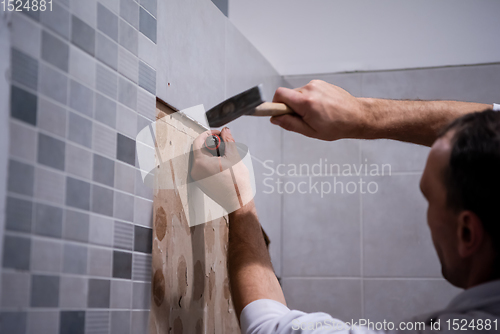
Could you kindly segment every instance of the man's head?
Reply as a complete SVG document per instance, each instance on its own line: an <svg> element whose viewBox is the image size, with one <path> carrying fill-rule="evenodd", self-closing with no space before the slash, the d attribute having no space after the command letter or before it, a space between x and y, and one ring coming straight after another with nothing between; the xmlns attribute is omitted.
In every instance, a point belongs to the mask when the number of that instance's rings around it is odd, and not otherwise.
<svg viewBox="0 0 500 334"><path fill-rule="evenodd" d="M497 267L500 251L500 113L490 110L465 115L445 127L431 149L421 181L420 187L429 204L427 217L434 245L441 263L443 276L451 283L462 288L466 288L500 277Z"/></svg>

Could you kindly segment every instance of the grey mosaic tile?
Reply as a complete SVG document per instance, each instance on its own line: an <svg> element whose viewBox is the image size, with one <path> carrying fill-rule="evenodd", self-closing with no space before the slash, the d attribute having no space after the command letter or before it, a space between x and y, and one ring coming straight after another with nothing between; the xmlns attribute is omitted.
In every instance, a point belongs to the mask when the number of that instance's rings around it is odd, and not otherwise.
<svg viewBox="0 0 500 334"><path fill-rule="evenodd" d="M39 91L46 96L51 98L65 105L67 103L68 87L68 80L67 76L60 72L45 65L41 64L39 74Z"/></svg>
<svg viewBox="0 0 500 334"><path fill-rule="evenodd" d="M97 64L96 69L96 90L101 93L115 100L117 96L118 86L118 78L115 72L111 71L101 64Z"/></svg>
<svg viewBox="0 0 500 334"><path fill-rule="evenodd" d="M140 61L139 66L139 85L148 91L153 94L156 94L156 71L144 63L145 62Z"/></svg>
<svg viewBox="0 0 500 334"><path fill-rule="evenodd" d="M39 25L28 19L20 13L12 13L11 38L11 46L37 59L38 59L40 55L41 45L41 29Z"/></svg>
<svg viewBox="0 0 500 334"><path fill-rule="evenodd" d="M112 311L111 314L111 324L110 333L113 334L131 334L130 331L130 312L128 311Z"/></svg>
<svg viewBox="0 0 500 334"><path fill-rule="evenodd" d="M105 7L99 3L97 5L97 28L102 32L108 36L115 41L118 41L118 16L117 16Z"/></svg>
<svg viewBox="0 0 500 334"><path fill-rule="evenodd" d="M113 187L114 185L114 169L115 171L114 161L99 155L94 154L93 165L93 180L100 183Z"/></svg>
<svg viewBox="0 0 500 334"><path fill-rule="evenodd" d="M142 6L154 16L156 17L157 15L157 0L141 0L140 3Z"/></svg>
<svg viewBox="0 0 500 334"><path fill-rule="evenodd" d="M89 308L109 308L110 302L110 280L93 279L89 279L88 302L87 304Z"/></svg>
<svg viewBox="0 0 500 334"><path fill-rule="evenodd" d="M116 280L111 280L111 308L118 309L131 309L132 286L132 281Z"/></svg>
<svg viewBox="0 0 500 334"><path fill-rule="evenodd" d="M134 309L149 310L150 306L151 294L151 283L133 282L132 308Z"/></svg>
<svg viewBox="0 0 500 334"><path fill-rule="evenodd" d="M27 326L27 312L23 311L8 311L6 312L0 312L0 323L2 326L1 328L3 333L14 334L25 334Z"/></svg>
<svg viewBox="0 0 500 334"><path fill-rule="evenodd" d="M129 195L119 192L115 192L114 207L114 217L126 221L133 222L134 216L134 196Z"/></svg>
<svg viewBox="0 0 500 334"><path fill-rule="evenodd" d="M134 227L132 224L124 223L116 221L114 224L114 242L113 244L115 248L120 248L128 250L133 250L134 238Z"/></svg>
<svg viewBox="0 0 500 334"><path fill-rule="evenodd" d="M132 275L132 253L128 253L119 251L113 251L113 277L116 278L131 279Z"/></svg>
<svg viewBox="0 0 500 334"><path fill-rule="evenodd" d="M117 140L116 136L116 132L106 127L99 124L94 124L94 130L93 145L95 151L113 159L116 157L116 144L117 146L116 140Z"/></svg>
<svg viewBox="0 0 500 334"><path fill-rule="evenodd" d="M129 165L119 162L115 162L115 178L114 185L115 183L115 188L129 193L134 194L135 182L135 169Z"/></svg>
<svg viewBox="0 0 500 334"><path fill-rule="evenodd" d="M63 205L65 201L65 178L64 174L48 169L40 167L35 168L35 198L48 202Z"/></svg>
<svg viewBox="0 0 500 334"><path fill-rule="evenodd" d="M116 110L117 106L116 102L96 92L96 98L95 113L94 118L98 121L111 127L114 128L116 127Z"/></svg>
<svg viewBox="0 0 500 334"><path fill-rule="evenodd" d="M28 323L27 334L39 334L58 333L59 327L59 311L33 311L28 313Z"/></svg>
<svg viewBox="0 0 500 334"><path fill-rule="evenodd" d="M149 311L132 311L131 314L131 333L148 333L149 331Z"/></svg>
<svg viewBox="0 0 500 334"><path fill-rule="evenodd" d="M93 212L109 216L113 216L113 190L96 185L92 185L92 206L91 208Z"/></svg>
<svg viewBox="0 0 500 334"><path fill-rule="evenodd" d="M94 92L87 87L71 79L70 86L70 95L69 106L73 109L81 113L90 117L94 116L93 115L94 97Z"/></svg>
<svg viewBox="0 0 500 334"><path fill-rule="evenodd" d="M60 315L60 319L59 334L84 334L85 322L85 311L61 311Z"/></svg>
<svg viewBox="0 0 500 334"><path fill-rule="evenodd" d="M148 227L152 227L152 223L153 201L144 199L136 197L135 201L134 210L134 224L140 225Z"/></svg>
<svg viewBox="0 0 500 334"><path fill-rule="evenodd" d="M96 57L105 64L109 66L115 70L117 70L118 64L118 44L114 42L110 39L104 35L98 32L97 37Z"/></svg>
<svg viewBox="0 0 500 334"><path fill-rule="evenodd" d="M16 82L36 91L38 82L38 61L30 56L22 52L12 48L11 53L11 71L12 81Z"/></svg>
<svg viewBox="0 0 500 334"><path fill-rule="evenodd" d="M6 206L5 228L10 231L27 232L31 232L32 224L33 206L33 202L24 200L21 199L10 197L7 197Z"/></svg>
<svg viewBox="0 0 500 334"><path fill-rule="evenodd" d="M26 272L4 272L2 275L2 282L1 293L0 298L2 307L15 308L23 308L28 307L30 298L30 281L31 277L30 273Z"/></svg>
<svg viewBox="0 0 500 334"><path fill-rule="evenodd" d="M119 28L120 32L119 33L119 44L125 48L136 56L138 55L138 31L124 20L120 19Z"/></svg>
<svg viewBox="0 0 500 334"><path fill-rule="evenodd" d="M92 153L84 149L68 143L66 145L66 171L70 174L88 179L92 178L91 177L92 169Z"/></svg>
<svg viewBox="0 0 500 334"><path fill-rule="evenodd" d="M140 32L142 33L150 39L155 43L156 43L157 31L157 23L156 19L141 7L140 9L139 28Z"/></svg>
<svg viewBox="0 0 500 334"><path fill-rule="evenodd" d="M9 160L9 166L8 191L22 195L33 196L34 178L34 166L30 165L13 160Z"/></svg>
<svg viewBox="0 0 500 334"><path fill-rule="evenodd" d="M129 164L135 167L135 140L127 137L117 132L117 148L116 155L117 159Z"/></svg>
<svg viewBox="0 0 500 334"><path fill-rule="evenodd" d="M87 182L72 178L73 177L67 177L66 182L66 205L84 210L90 210L90 184Z"/></svg>
<svg viewBox="0 0 500 334"><path fill-rule="evenodd" d="M63 231L63 236L65 239L84 242L88 242L89 234L89 216L88 214L75 211L71 210L66 210L64 226Z"/></svg>
<svg viewBox="0 0 500 334"><path fill-rule="evenodd" d="M55 0L67 8L71 7L70 6L70 0Z"/></svg>
<svg viewBox="0 0 500 334"><path fill-rule="evenodd" d="M115 13L119 13L119 0L100 0L101 3L109 9Z"/></svg>
<svg viewBox="0 0 500 334"><path fill-rule="evenodd" d="M72 19L72 36L71 40L73 44L79 47L94 57L95 51L95 30L90 26L75 16L73 14Z"/></svg>
<svg viewBox="0 0 500 334"><path fill-rule="evenodd" d="M142 281L149 282L151 281L152 261L152 256L150 255L140 254L134 253L133 256L132 279L135 281Z"/></svg>
<svg viewBox="0 0 500 334"><path fill-rule="evenodd" d="M89 275L93 276L106 277L110 277L112 269L112 252L110 249L106 249L90 247L89 250Z"/></svg>
<svg viewBox="0 0 500 334"><path fill-rule="evenodd" d="M11 86L11 116L14 118L22 121L32 125L36 125L37 121L37 97L34 95L26 91L15 86Z"/></svg>
<svg viewBox="0 0 500 334"><path fill-rule="evenodd" d="M135 234L134 243L134 250L138 252L148 253L152 253L152 229L143 227L141 226L135 226L134 229L134 236Z"/></svg>
<svg viewBox="0 0 500 334"><path fill-rule="evenodd" d="M110 325L110 311L87 311L86 313L85 332L88 334L108 334Z"/></svg>
<svg viewBox="0 0 500 334"><path fill-rule="evenodd" d="M74 276L62 276L60 283L60 307L63 308L82 309L86 308L87 304L88 286L88 280L86 277Z"/></svg>
<svg viewBox="0 0 500 334"><path fill-rule="evenodd" d="M87 0L83 1L77 0L70 0L71 2L70 8L71 8L73 14L74 14L89 25L95 28L96 24L97 10L97 0Z"/></svg>
<svg viewBox="0 0 500 334"><path fill-rule="evenodd" d="M119 48L118 71L123 75L135 83L139 82L138 81L138 58L124 48Z"/></svg>
<svg viewBox="0 0 500 334"><path fill-rule="evenodd" d="M112 246L113 242L113 221L107 218L99 216L91 215L90 221L89 240L90 243L95 244L107 246Z"/></svg>
<svg viewBox="0 0 500 334"><path fill-rule="evenodd" d="M48 10L41 12L40 17L40 21L42 24L58 34L67 40L69 39L70 29L70 14L68 10L64 7L54 2L52 5L52 10Z"/></svg>
<svg viewBox="0 0 500 334"><path fill-rule="evenodd" d="M62 268L62 245L60 242L56 242L48 240L32 239L31 266L31 270L36 271L54 273L56 274L61 272Z"/></svg>
<svg viewBox="0 0 500 334"><path fill-rule="evenodd" d="M118 101L133 110L136 110L137 106L137 86L131 82L126 79L120 77L119 80L119 88Z"/></svg>
<svg viewBox="0 0 500 334"><path fill-rule="evenodd" d="M51 133L62 137L66 137L66 132L67 110L43 98L40 98L38 102L38 126L39 128Z"/></svg>
<svg viewBox="0 0 500 334"><path fill-rule="evenodd" d="M62 40L49 33L43 30L42 35L42 48L41 53L42 59L60 69L63 71L68 72L69 64L69 45Z"/></svg>
<svg viewBox="0 0 500 334"><path fill-rule="evenodd" d="M139 34L138 38L139 40L138 44L139 46L139 58L149 65L155 69L159 69L158 64L157 45L150 39L143 34Z"/></svg>
<svg viewBox="0 0 500 334"><path fill-rule="evenodd" d="M32 307L58 307L59 301L59 285L60 281L58 276L34 275L33 274L31 284L31 303L30 303Z"/></svg>
<svg viewBox="0 0 500 334"><path fill-rule="evenodd" d="M87 272L87 266L88 260L87 253L87 247L78 245L69 244L65 244L63 251L63 272L66 273L85 275Z"/></svg>
<svg viewBox="0 0 500 334"><path fill-rule="evenodd" d="M135 173L135 178L136 182L135 189L135 194L138 196L151 200L153 200L154 195L153 192L153 188L146 185L143 180L141 175L141 171L137 170Z"/></svg>
<svg viewBox="0 0 500 334"><path fill-rule="evenodd" d="M116 127L119 132L133 138L137 135L137 114L133 111L121 105L118 106L117 121L117 125Z"/></svg>
<svg viewBox="0 0 500 334"><path fill-rule="evenodd" d="M91 121L72 112L69 112L68 131L68 139L78 144L91 148L92 146L92 121Z"/></svg>
<svg viewBox="0 0 500 334"><path fill-rule="evenodd" d="M95 86L95 65L96 62L94 58L74 45L70 45L70 52L69 71L72 76L89 87L94 88Z"/></svg>
<svg viewBox="0 0 500 334"><path fill-rule="evenodd" d="M151 120L155 120L156 108L156 97L148 92L142 89L138 89L138 105L137 109L138 113Z"/></svg>
<svg viewBox="0 0 500 334"><path fill-rule="evenodd" d="M21 125L16 122L12 121L10 123L10 134L9 148L10 156L14 158L19 158L28 162L33 163L35 162L36 152L36 132L33 127Z"/></svg>
<svg viewBox="0 0 500 334"><path fill-rule="evenodd" d="M38 163L63 171L64 171L65 167L65 142L41 133L39 133L38 138Z"/></svg>
<svg viewBox="0 0 500 334"><path fill-rule="evenodd" d="M131 0L120 0L120 16L137 29L138 29L139 25L139 6L135 1Z"/></svg>
<svg viewBox="0 0 500 334"><path fill-rule="evenodd" d="M21 0L23 5L18 8L22 11L23 15L24 14L32 19L36 21L39 21L40 19L40 11L35 11L27 9L25 9L26 2L30 0ZM17 6L17 3L16 4ZM29 5L28 6L29 8Z"/></svg>
<svg viewBox="0 0 500 334"><path fill-rule="evenodd" d="M29 238L14 236L10 236L6 235L4 239L3 250L3 268L10 268L20 270L30 270L30 264L31 242Z"/></svg>
<svg viewBox="0 0 500 334"><path fill-rule="evenodd" d="M36 203L35 206L34 233L40 235L52 237L57 238L61 238L62 234L63 209L56 207L40 203Z"/></svg>

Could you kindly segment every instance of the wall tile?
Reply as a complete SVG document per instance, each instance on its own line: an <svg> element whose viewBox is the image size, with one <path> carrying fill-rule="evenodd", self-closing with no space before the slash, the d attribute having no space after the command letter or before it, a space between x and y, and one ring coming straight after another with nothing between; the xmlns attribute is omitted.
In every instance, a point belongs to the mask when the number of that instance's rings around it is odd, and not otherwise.
<svg viewBox="0 0 500 334"><path fill-rule="evenodd" d="M22 121L32 125L36 125L37 121L37 97L34 95L24 90L14 86L11 86L11 116L14 118Z"/></svg>
<svg viewBox="0 0 500 334"><path fill-rule="evenodd" d="M46 202L50 202L61 205L65 203L65 178L64 174L51 170L39 167L37 167L35 173L35 198Z"/></svg>
<svg viewBox="0 0 500 334"><path fill-rule="evenodd" d="M152 255L147 255L135 253L133 255L132 278L135 281L142 281L149 282L151 281L152 261Z"/></svg>
<svg viewBox="0 0 500 334"><path fill-rule="evenodd" d="M32 21L28 19L20 13L12 13L11 39L11 43L12 47L24 52L29 55L35 58L39 58L40 54L41 46L41 30L40 26L36 24Z"/></svg>
<svg viewBox="0 0 500 334"><path fill-rule="evenodd" d="M66 205L84 210L90 210L90 184L87 182L72 178L73 177L66 177Z"/></svg>
<svg viewBox="0 0 500 334"><path fill-rule="evenodd" d="M131 279L132 275L132 253L128 253L119 251L113 251L113 277L116 278Z"/></svg>
<svg viewBox="0 0 500 334"><path fill-rule="evenodd" d="M118 101L128 107L134 110L136 110L137 106L137 86L135 85L131 82L125 79L120 77L119 80L119 88Z"/></svg>
<svg viewBox="0 0 500 334"><path fill-rule="evenodd" d="M96 79L95 78L95 60L89 55L80 49L71 44L70 48L70 52L69 71L72 76L89 87L94 88Z"/></svg>
<svg viewBox="0 0 500 334"><path fill-rule="evenodd" d="M58 34L67 40L69 39L70 31L70 14L68 10L64 7L56 3L52 3L52 10L47 10L40 13L40 21L42 24Z"/></svg>
<svg viewBox="0 0 500 334"><path fill-rule="evenodd" d="M100 183L113 187L114 185L114 169L115 171L114 161L99 155L94 154L93 165L93 180Z"/></svg>
<svg viewBox="0 0 500 334"><path fill-rule="evenodd" d="M106 68L102 64L97 64L96 71L96 89L100 92L109 97L116 100L118 88L117 77L116 73Z"/></svg>
<svg viewBox="0 0 500 334"><path fill-rule="evenodd" d="M120 0L120 16L138 30L139 24L139 6L137 3L132 0Z"/></svg>
<svg viewBox="0 0 500 334"><path fill-rule="evenodd" d="M39 21L40 19L40 11L25 10L24 7L21 7L20 9L24 15L25 14L28 18L29 16L32 20ZM23 6L25 5L27 0L22 0Z"/></svg>
<svg viewBox="0 0 500 334"><path fill-rule="evenodd" d="M62 243L45 240L34 239L32 242L31 265L31 269L37 271L55 273L60 273L62 268Z"/></svg>
<svg viewBox="0 0 500 334"><path fill-rule="evenodd" d="M10 124L10 147L9 152L12 157L20 158L26 161L33 163L35 162L36 150L36 133L32 127L23 126L11 121Z"/></svg>
<svg viewBox="0 0 500 334"><path fill-rule="evenodd" d="M138 81L138 71L139 73L138 64L138 59L130 52L123 48L119 48L118 71L123 75L135 83L139 82Z"/></svg>
<svg viewBox="0 0 500 334"><path fill-rule="evenodd" d="M116 137L116 132L106 127L99 124L94 124L94 131L93 146L95 151L113 159L116 157L116 150L117 144L116 140L117 136Z"/></svg>
<svg viewBox="0 0 500 334"><path fill-rule="evenodd" d="M87 262L88 264L87 247L85 246L76 245L70 244L65 244L63 251L63 272L66 273L85 275L87 272Z"/></svg>
<svg viewBox="0 0 500 334"><path fill-rule="evenodd" d="M124 20L120 19L119 26L120 33L119 34L119 44L137 56L138 54L138 31Z"/></svg>
<svg viewBox="0 0 500 334"><path fill-rule="evenodd" d="M59 311L33 311L28 313L28 323L27 332L28 334L51 333L58 333L59 329Z"/></svg>
<svg viewBox="0 0 500 334"><path fill-rule="evenodd" d="M118 44L114 42L110 39L101 33L97 33L96 52L96 57L105 64L109 66L115 70L117 70L118 64Z"/></svg>
<svg viewBox="0 0 500 334"><path fill-rule="evenodd" d="M142 6L154 16L156 17L157 13L157 0L141 0L140 2Z"/></svg>
<svg viewBox="0 0 500 334"><path fill-rule="evenodd" d="M92 178L91 177L92 169L92 153L84 149L68 143L66 145L66 171L70 174L88 179Z"/></svg>
<svg viewBox="0 0 500 334"><path fill-rule="evenodd" d="M151 201L136 197L135 201L134 210L134 223L140 225L146 226L148 227L152 227L152 210L153 202Z"/></svg>
<svg viewBox="0 0 500 334"><path fill-rule="evenodd" d="M39 128L51 133L62 137L66 137L67 111L62 107L51 102L44 98L40 98L38 102L38 126Z"/></svg>
<svg viewBox="0 0 500 334"><path fill-rule="evenodd" d="M123 220L133 222L134 218L134 196L129 195L119 192L115 192L114 207L114 217Z"/></svg>
<svg viewBox="0 0 500 334"><path fill-rule="evenodd" d="M41 64L40 66L39 79L39 91L46 96L51 98L63 104L67 104L68 86L68 80L67 76L60 72L45 65Z"/></svg>
<svg viewBox="0 0 500 334"><path fill-rule="evenodd" d="M134 166L135 164L135 140L122 135L123 134L117 133L117 148L116 155L117 159Z"/></svg>
<svg viewBox="0 0 500 334"><path fill-rule="evenodd" d="M113 246L116 248L120 248L128 250L133 250L134 240L134 227L132 224L124 223L116 221L114 224L114 239Z"/></svg>
<svg viewBox="0 0 500 334"><path fill-rule="evenodd" d="M138 42L139 50L138 54L139 58L149 65L155 69L159 68L158 67L158 57L157 50L158 48L156 44L143 34L138 34Z"/></svg>
<svg viewBox="0 0 500 334"><path fill-rule="evenodd" d="M130 331L130 312L128 311L112 311L111 314L111 334L131 334Z"/></svg>
<svg viewBox="0 0 500 334"><path fill-rule="evenodd" d="M64 171L65 163L65 142L41 133L39 133L38 138L38 163L54 168L59 170Z"/></svg>
<svg viewBox="0 0 500 334"><path fill-rule="evenodd" d="M8 183L8 191L22 195L33 196L34 176L34 166L30 165L13 160L9 160Z"/></svg>
<svg viewBox="0 0 500 334"><path fill-rule="evenodd" d="M112 251L108 249L97 248L89 247L89 269L88 273L92 276L109 277L111 276L112 266Z"/></svg>
<svg viewBox="0 0 500 334"><path fill-rule="evenodd" d="M111 308L120 309L131 309L132 286L132 282L128 281L118 280L111 280ZM126 327L129 328L129 324L127 324Z"/></svg>
<svg viewBox="0 0 500 334"><path fill-rule="evenodd" d="M88 53L93 56L95 52L95 30L90 26L75 16L73 14L72 19L72 37L71 39L72 43ZM84 6L89 6L86 2Z"/></svg>
<svg viewBox="0 0 500 334"><path fill-rule="evenodd" d="M140 32L147 36L150 39L155 43L156 43L157 33L157 24L156 19L141 7L140 9L139 18L139 28Z"/></svg>
<svg viewBox="0 0 500 334"><path fill-rule="evenodd" d="M60 318L60 329L59 334L84 334L85 318L85 311L61 311Z"/></svg>
<svg viewBox="0 0 500 334"><path fill-rule="evenodd" d="M30 266L31 240L27 238L14 236L5 236L4 240L3 249L3 268L10 268L20 270L29 270Z"/></svg>
<svg viewBox="0 0 500 334"><path fill-rule="evenodd" d="M87 311L86 314L85 329L86 333L92 334L105 333L109 333L110 323L110 311Z"/></svg>
<svg viewBox="0 0 500 334"><path fill-rule="evenodd" d="M155 120L156 108L156 97L142 89L138 89L138 96L137 109L138 113L151 120Z"/></svg>
<svg viewBox="0 0 500 334"><path fill-rule="evenodd" d="M6 210L5 225L6 229L11 231L26 232L28 233L31 232L32 224L33 206L32 202L16 198L11 197L7 197L6 206Z"/></svg>
<svg viewBox="0 0 500 334"><path fill-rule="evenodd" d="M87 278L83 277L69 276L62 276L60 283L60 307L65 308L86 308L87 302L88 287L88 283Z"/></svg>
<svg viewBox="0 0 500 334"><path fill-rule="evenodd" d="M12 48L11 53L11 73L12 81L16 82L36 91L37 90L38 76L38 61L30 56L22 52Z"/></svg>
<svg viewBox="0 0 500 334"><path fill-rule="evenodd" d="M58 307L59 297L59 277L57 276L33 275L31 283L31 307Z"/></svg>
<svg viewBox="0 0 500 334"><path fill-rule="evenodd" d="M29 306L30 292L30 274L26 272L13 272L9 273L5 272L2 275L2 285L1 304L3 307L22 308Z"/></svg>
<svg viewBox="0 0 500 334"><path fill-rule="evenodd" d="M141 61L139 64L139 85L153 94L156 94L156 71Z"/></svg>
<svg viewBox="0 0 500 334"><path fill-rule="evenodd" d="M92 146L92 121L82 117L72 112L69 112L68 139L78 144L91 148Z"/></svg>
<svg viewBox="0 0 500 334"><path fill-rule="evenodd" d="M116 127L119 132L124 134L133 138L137 135L137 114L133 111L121 105L118 106L117 123L117 127Z"/></svg>
<svg viewBox="0 0 500 334"><path fill-rule="evenodd" d="M115 13L119 13L119 0L100 0L101 3L109 9Z"/></svg>
<svg viewBox="0 0 500 334"><path fill-rule="evenodd" d="M87 87L71 79L70 86L70 99L69 104L72 109L90 117L94 116L93 115L94 99L94 92Z"/></svg>
<svg viewBox="0 0 500 334"><path fill-rule="evenodd" d="M151 284L149 283L134 282L133 284L132 307L132 309L138 309L149 310L150 306L151 294Z"/></svg>
<svg viewBox="0 0 500 334"><path fill-rule="evenodd" d="M152 253L152 229L143 227L141 226L135 226L134 229L134 250L138 252L148 253Z"/></svg>
<svg viewBox="0 0 500 334"><path fill-rule="evenodd" d="M118 41L118 17L113 13L105 7L98 3L97 6L97 29L115 41Z"/></svg>
<svg viewBox="0 0 500 334"><path fill-rule="evenodd" d="M113 128L117 127L116 126L116 102L98 93L95 94L96 97L95 114L94 116L96 120L105 124Z"/></svg>
<svg viewBox="0 0 500 334"><path fill-rule="evenodd" d="M84 242L88 242L89 234L89 215L87 214L71 210L66 210L64 228L63 235L65 239Z"/></svg>
<svg viewBox="0 0 500 334"><path fill-rule="evenodd" d="M132 311L131 314L131 333L148 333L149 331L149 311Z"/></svg>
<svg viewBox="0 0 500 334"><path fill-rule="evenodd" d="M62 234L63 209L56 207L39 203L36 203L35 206L34 233L45 236L57 238L61 238Z"/></svg>
<svg viewBox="0 0 500 334"><path fill-rule="evenodd" d="M135 178L136 183L135 190L136 195L152 201L154 196L153 195L154 191L152 187L145 184L142 178L142 174L138 169L135 174L136 180Z"/></svg>
<svg viewBox="0 0 500 334"><path fill-rule="evenodd" d="M96 0L87 0L83 3L78 0L71 0L71 7L72 13L91 26L94 27L96 26L96 15L97 17L96 6L97 8Z"/></svg>
<svg viewBox="0 0 500 334"><path fill-rule="evenodd" d="M93 279L89 279L88 304L88 308L109 308L110 302L110 280Z"/></svg>
<svg viewBox="0 0 500 334"><path fill-rule="evenodd" d="M113 190L95 185L92 185L92 208L91 208L93 212L109 216L113 216Z"/></svg>
<svg viewBox="0 0 500 334"><path fill-rule="evenodd" d="M112 246L113 242L113 220L103 217L92 215L90 221L89 242L95 244L106 246Z"/></svg>
<svg viewBox="0 0 500 334"><path fill-rule="evenodd" d="M69 45L62 40L49 33L43 30L42 35L42 51L41 55L43 60L55 66L63 71L68 72L69 62Z"/></svg>
<svg viewBox="0 0 500 334"><path fill-rule="evenodd" d="M126 164L119 162L115 162L115 178L114 182L116 189L118 189L129 193L134 194L135 184L135 176L136 170L132 167Z"/></svg>
<svg viewBox="0 0 500 334"><path fill-rule="evenodd" d="M23 334L26 332L27 318L27 312L20 312L0 312L0 322L2 325L2 330L4 333L15 334Z"/></svg>

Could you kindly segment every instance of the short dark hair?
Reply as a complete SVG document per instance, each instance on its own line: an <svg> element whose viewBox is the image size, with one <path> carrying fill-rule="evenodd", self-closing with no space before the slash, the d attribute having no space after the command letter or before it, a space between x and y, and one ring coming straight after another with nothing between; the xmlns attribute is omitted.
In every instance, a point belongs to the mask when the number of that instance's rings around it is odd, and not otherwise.
<svg viewBox="0 0 500 334"><path fill-rule="evenodd" d="M438 136L441 137L452 131L451 143L452 147L449 164L444 173L444 182L447 192L447 205L456 211L469 210L475 213L481 220L484 228L491 237L497 254L500 254L500 113L492 110L486 110L465 115L455 120L443 128Z"/></svg>

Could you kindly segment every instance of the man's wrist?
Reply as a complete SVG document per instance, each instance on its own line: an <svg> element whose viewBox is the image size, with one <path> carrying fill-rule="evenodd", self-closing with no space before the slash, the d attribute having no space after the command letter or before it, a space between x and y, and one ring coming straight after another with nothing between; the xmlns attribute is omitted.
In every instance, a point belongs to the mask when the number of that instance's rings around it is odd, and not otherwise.
<svg viewBox="0 0 500 334"><path fill-rule="evenodd" d="M360 104L361 112L361 118L359 124L359 131L356 138L363 139L375 139L380 138L381 126L382 126L381 121L379 99L371 98L357 98Z"/></svg>
<svg viewBox="0 0 500 334"><path fill-rule="evenodd" d="M256 210L255 205L253 200L252 200L246 204L242 207L228 214L229 220L230 222L235 221L243 217L254 215L256 216Z"/></svg>

